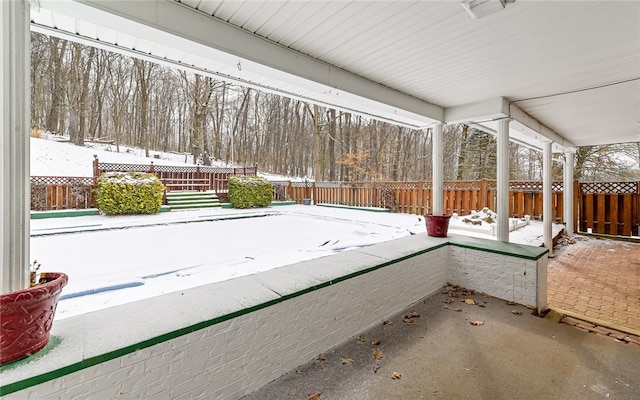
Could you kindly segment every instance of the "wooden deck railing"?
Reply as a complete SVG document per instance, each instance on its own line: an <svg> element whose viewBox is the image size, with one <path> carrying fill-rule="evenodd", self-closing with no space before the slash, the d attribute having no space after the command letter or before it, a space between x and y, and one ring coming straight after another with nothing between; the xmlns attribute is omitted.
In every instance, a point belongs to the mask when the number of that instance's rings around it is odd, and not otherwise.
<svg viewBox="0 0 640 400"><path fill-rule="evenodd" d="M155 173L169 191L201 191L208 190L216 192L219 197L226 197L228 190L228 179L229 175L257 175L257 166L245 167L226 168L203 166L168 166L149 164L148 165L136 164L102 163L95 157L93 164L93 174L96 179L101 173L119 171L126 172L131 171Z"/></svg>

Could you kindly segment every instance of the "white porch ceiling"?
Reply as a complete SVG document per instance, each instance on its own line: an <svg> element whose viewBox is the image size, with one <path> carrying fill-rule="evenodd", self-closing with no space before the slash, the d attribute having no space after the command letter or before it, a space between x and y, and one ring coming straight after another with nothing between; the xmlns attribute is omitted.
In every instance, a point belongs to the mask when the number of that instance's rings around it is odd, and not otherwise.
<svg viewBox="0 0 640 400"><path fill-rule="evenodd" d="M277 1L149 0L145 1L39 0L40 9L32 11L32 29L88 42L108 48L134 51L140 56L177 64L228 79L414 127L425 127L437 120L444 121L450 110L465 110L464 105L476 103L499 104L494 100L503 98L507 117L516 109L518 116L536 123L518 124L528 138L547 134L567 146L640 141L640 1L515 1L498 13L472 21L457 1ZM482 115L474 115L475 122L485 122ZM483 116L491 120L500 109ZM530 127L541 127L537 132Z"/></svg>

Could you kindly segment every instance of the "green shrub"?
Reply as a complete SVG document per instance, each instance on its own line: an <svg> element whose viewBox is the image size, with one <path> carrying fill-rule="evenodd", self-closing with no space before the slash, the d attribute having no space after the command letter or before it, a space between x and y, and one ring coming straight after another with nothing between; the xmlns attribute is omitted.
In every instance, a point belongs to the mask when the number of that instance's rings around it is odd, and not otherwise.
<svg viewBox="0 0 640 400"><path fill-rule="evenodd" d="M107 215L124 214L154 214L159 212L162 205L164 187L161 182L154 174L134 172L110 172L102 174L98 179L96 192L98 208Z"/></svg>
<svg viewBox="0 0 640 400"><path fill-rule="evenodd" d="M256 176L242 176L230 175L228 183L228 194L231 205L235 208L266 207L270 205L273 199L273 188L271 183L264 179Z"/></svg>

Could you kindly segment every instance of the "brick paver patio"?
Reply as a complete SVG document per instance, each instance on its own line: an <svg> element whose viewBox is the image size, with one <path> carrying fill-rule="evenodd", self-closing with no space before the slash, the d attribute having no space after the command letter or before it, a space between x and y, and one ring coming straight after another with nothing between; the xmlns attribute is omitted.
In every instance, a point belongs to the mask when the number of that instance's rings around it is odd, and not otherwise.
<svg viewBox="0 0 640 400"><path fill-rule="evenodd" d="M555 249L555 258L549 260L548 277L548 299L550 308L569 312L606 326L640 332L640 244L609 240L583 237L578 237L577 243L564 246L559 245Z"/></svg>

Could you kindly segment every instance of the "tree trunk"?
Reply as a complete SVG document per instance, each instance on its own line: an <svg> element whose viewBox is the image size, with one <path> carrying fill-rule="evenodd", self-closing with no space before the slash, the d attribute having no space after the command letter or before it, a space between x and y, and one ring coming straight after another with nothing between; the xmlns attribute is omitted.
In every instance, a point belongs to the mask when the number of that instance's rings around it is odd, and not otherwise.
<svg viewBox="0 0 640 400"><path fill-rule="evenodd" d="M467 179L466 176L466 171L467 167L466 162L466 152L468 132L468 125L464 124L462 126L462 132L460 140L460 148L458 160L458 165L457 180L459 181Z"/></svg>
<svg viewBox="0 0 640 400"><path fill-rule="evenodd" d="M45 128L55 133L61 133L60 116L62 106L65 93L63 76L62 76L64 56L68 42L54 37L49 37L50 59L50 70L53 71L51 78L51 102Z"/></svg>

